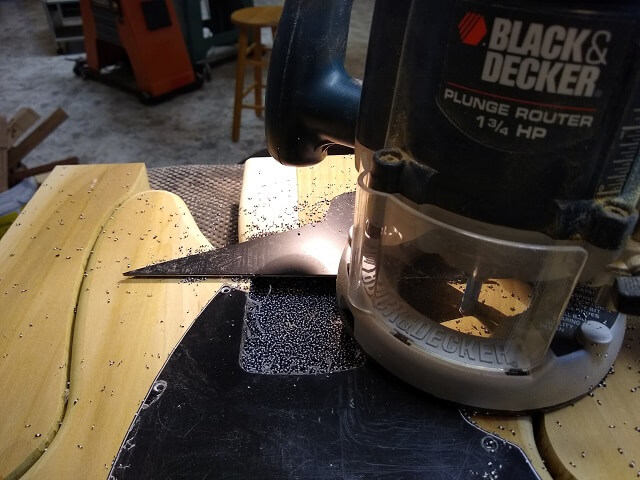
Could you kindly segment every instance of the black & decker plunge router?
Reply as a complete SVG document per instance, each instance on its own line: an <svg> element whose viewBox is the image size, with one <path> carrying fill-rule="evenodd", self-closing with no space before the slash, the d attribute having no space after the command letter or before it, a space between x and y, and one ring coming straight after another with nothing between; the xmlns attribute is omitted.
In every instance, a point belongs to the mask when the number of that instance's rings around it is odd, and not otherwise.
<svg viewBox="0 0 640 480"><path fill-rule="evenodd" d="M456 1L376 2L363 83L349 76L343 67L351 2L347 0L287 0L272 53L266 100L266 133L270 153L284 164L309 165L321 161L331 143L353 145L359 175L351 230L335 214L314 235L337 236L346 244L341 260L335 262L338 297L357 341L374 360L402 379L441 398L489 410L520 412L563 405L587 393L609 372L622 343L628 314L640 313L639 249L632 236L638 220L640 123L640 51L638 47L640 8L634 2ZM269 258L268 252L290 260L303 242L289 238L307 231L290 232L137 270L130 275L278 276L327 275L327 251L287 267Z"/></svg>
<svg viewBox="0 0 640 480"><path fill-rule="evenodd" d="M595 386L608 372L622 343L626 313L640 312L633 234L638 216L640 121L639 5L631 1L448 1L376 2L363 84L348 76L343 66L351 1L313 1L287 0L269 68L266 117L269 151L284 164L307 165L320 162L329 143L355 145L359 177L353 226L338 274L338 294L352 321L356 340L378 362L404 380L439 397L492 410L519 411L550 407L576 399Z"/></svg>

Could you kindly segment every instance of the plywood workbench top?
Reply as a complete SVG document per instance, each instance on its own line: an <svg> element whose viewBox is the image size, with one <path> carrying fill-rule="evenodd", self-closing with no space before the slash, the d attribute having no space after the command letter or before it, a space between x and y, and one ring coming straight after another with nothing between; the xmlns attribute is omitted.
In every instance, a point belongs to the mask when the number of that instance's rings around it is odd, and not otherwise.
<svg viewBox="0 0 640 480"><path fill-rule="evenodd" d="M121 272L157 261L211 248L180 198L167 192L149 190L146 171L142 164L57 167L0 243L0 478L106 478L115 455L140 404L161 367L197 315L223 284L217 280L186 282L171 279L155 280L126 279ZM640 474L640 334L637 319L632 319L615 371L600 388L576 404L536 418L474 417L479 426L521 446L542 478L551 478L547 466L555 478L637 478ZM284 217L294 223L308 223L326 199L353 188L356 178L351 157L335 157L313 169L283 170L271 160L247 163L241 204L240 239L246 239L259 230L274 230Z"/></svg>

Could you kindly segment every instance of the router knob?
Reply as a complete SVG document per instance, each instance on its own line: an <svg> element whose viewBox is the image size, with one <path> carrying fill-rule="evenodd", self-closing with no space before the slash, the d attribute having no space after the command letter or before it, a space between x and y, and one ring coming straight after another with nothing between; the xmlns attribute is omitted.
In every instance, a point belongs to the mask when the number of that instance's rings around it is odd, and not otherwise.
<svg viewBox="0 0 640 480"><path fill-rule="evenodd" d="M582 323L576 333L577 340L588 350L593 353L598 353L601 349L603 352L613 339L612 331L605 325L597 321L589 320Z"/></svg>

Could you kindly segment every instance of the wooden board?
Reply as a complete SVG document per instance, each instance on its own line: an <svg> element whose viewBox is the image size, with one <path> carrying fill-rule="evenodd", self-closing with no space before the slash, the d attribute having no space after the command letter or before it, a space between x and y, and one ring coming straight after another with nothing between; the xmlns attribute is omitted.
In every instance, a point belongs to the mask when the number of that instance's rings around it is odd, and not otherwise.
<svg viewBox="0 0 640 480"><path fill-rule="evenodd" d="M98 238L86 268L87 274L80 289L71 353L68 401L61 427L44 453L23 478L99 478L107 473L132 419L154 378L181 337L222 283L215 280L193 283L176 280L149 280L123 279L122 271L156 261L180 256L211 247L198 229L181 200L165 192L145 192L129 200L114 213ZM304 185L312 185L336 175L345 176L333 161L321 167L304 170ZM316 194L314 203L321 204L314 211L320 212L326 203ZM290 185L296 186L296 169L291 169L295 177Z"/></svg>
<svg viewBox="0 0 640 480"><path fill-rule="evenodd" d="M0 242L0 294L2 301L0 312L0 411L4 420L0 424L0 478L16 478L28 469L54 438L65 411L65 398L69 373L69 345L74 323L74 313L85 266L98 233L118 205L135 192L149 189L144 164L90 166L58 167L38 191Z"/></svg>
<svg viewBox="0 0 640 480"><path fill-rule="evenodd" d="M243 174L243 181L239 205L239 216L238 233L239 241L244 241L266 232L279 232L298 227L296 168L283 166L271 157L260 157L247 160Z"/></svg>
<svg viewBox="0 0 640 480"><path fill-rule="evenodd" d="M61 427L46 451L23 478L105 478L136 412L165 361L193 321L222 285L220 280L190 282L174 279L134 279L123 277L123 272L152 262L182 256L192 251L212 248L200 232L182 200L169 192L149 191L131 198L114 213L98 238L87 266L87 275L82 284L73 336L68 403Z"/></svg>
<svg viewBox="0 0 640 480"><path fill-rule="evenodd" d="M23 139L17 144L10 148L8 154L8 162L10 168L15 168L24 158L28 154L35 148L52 132L69 117L62 109L57 108L53 113L38 125Z"/></svg>
<svg viewBox="0 0 640 480"><path fill-rule="evenodd" d="M18 139L38 121L40 117L39 114L30 108L21 108L9 122L8 127L8 133L11 145Z"/></svg>
<svg viewBox="0 0 640 480"><path fill-rule="evenodd" d="M353 155L338 155L326 157L319 165L297 168L297 207L299 219L303 225L320 220L329 208L330 200L336 196L346 192L355 191L358 176Z"/></svg>
<svg viewBox="0 0 640 480"><path fill-rule="evenodd" d="M266 232L274 233L283 231L321 220L328 209L330 199L342 193L355 190L358 173L355 167L353 156L338 155L327 157L323 162L314 166L298 168L283 166L271 157L249 159L245 166L239 212L239 240L243 241Z"/></svg>
<svg viewBox="0 0 640 480"><path fill-rule="evenodd" d="M147 186L143 166L59 167L0 244L0 295L4 295L0 320L0 408L16 421L0 422L0 478L15 478L35 463L24 478L104 478L136 409L163 362L195 316L220 286L215 281L192 284L176 281L122 280L121 271L161 259L185 255L199 248L209 248L181 201L171 194L152 192L130 199L113 215L114 206ZM634 319L613 376L589 398L534 421L529 417L473 417L479 426L521 446L543 479L553 478L545 470L545 462L556 478L638 478L640 407L635 389L640 386L640 348ZM251 165L240 209L241 238L291 222L299 224L319 219L333 195L354 189L356 174L351 157L334 157L314 168L294 170L263 161L262 191L251 186ZM252 215L252 205L262 207L258 215ZM80 291L75 323L73 312ZM263 202L266 193L272 200Z"/></svg>
<svg viewBox="0 0 640 480"><path fill-rule="evenodd" d="M545 461L541 455L536 441L534 423L532 417L528 416L513 417L505 416L489 416L476 414L472 417L472 421L480 428L486 431L504 439L516 445L523 451L542 480L550 480L553 478L550 474Z"/></svg>
<svg viewBox="0 0 640 480"><path fill-rule="evenodd" d="M612 373L588 396L572 405L545 415L541 423L539 447L554 477L560 479L636 479L640 477L640 318L630 319L621 351L617 359Z"/></svg>

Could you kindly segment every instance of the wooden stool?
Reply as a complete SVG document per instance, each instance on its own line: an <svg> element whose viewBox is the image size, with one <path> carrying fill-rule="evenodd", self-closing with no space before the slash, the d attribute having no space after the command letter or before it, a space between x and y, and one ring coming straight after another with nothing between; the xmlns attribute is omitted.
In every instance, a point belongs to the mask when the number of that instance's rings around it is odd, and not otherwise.
<svg viewBox="0 0 640 480"><path fill-rule="evenodd" d="M240 9L232 13L231 20L238 29L238 55L236 75L235 98L232 131L232 140L238 142L242 108L254 109L259 118L262 114L263 109L262 94L262 68L267 66L268 62L262 56L268 49L261 44L261 28L271 27L272 34L275 38L276 28L282 12L282 6L260 6ZM245 69L247 64L252 64L254 68L254 82L246 90L244 86ZM254 104L243 104L243 100L253 89L255 96ZM251 32L253 42L249 45L249 32Z"/></svg>

